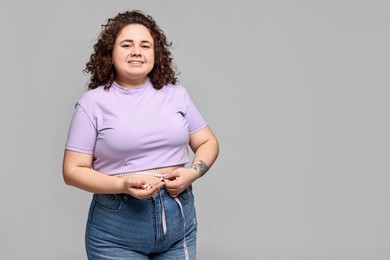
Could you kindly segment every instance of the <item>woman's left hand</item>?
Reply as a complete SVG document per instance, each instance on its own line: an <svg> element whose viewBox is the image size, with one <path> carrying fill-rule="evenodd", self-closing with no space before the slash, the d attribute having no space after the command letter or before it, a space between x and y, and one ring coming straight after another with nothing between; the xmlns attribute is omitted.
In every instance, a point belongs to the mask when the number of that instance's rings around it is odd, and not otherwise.
<svg viewBox="0 0 390 260"><path fill-rule="evenodd" d="M166 189L170 195L171 196L175 198L176 197L182 192L199 177L198 173L195 169L191 168L187 168L181 167L169 172L165 173L163 176L165 184Z"/></svg>

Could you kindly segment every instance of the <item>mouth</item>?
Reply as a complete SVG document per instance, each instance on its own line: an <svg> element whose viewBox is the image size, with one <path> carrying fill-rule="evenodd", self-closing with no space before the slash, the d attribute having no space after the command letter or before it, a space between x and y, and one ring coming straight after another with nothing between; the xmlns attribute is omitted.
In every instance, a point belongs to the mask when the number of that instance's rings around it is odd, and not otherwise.
<svg viewBox="0 0 390 260"><path fill-rule="evenodd" d="M145 62L140 61L132 60L128 62L129 64L134 65L141 65Z"/></svg>

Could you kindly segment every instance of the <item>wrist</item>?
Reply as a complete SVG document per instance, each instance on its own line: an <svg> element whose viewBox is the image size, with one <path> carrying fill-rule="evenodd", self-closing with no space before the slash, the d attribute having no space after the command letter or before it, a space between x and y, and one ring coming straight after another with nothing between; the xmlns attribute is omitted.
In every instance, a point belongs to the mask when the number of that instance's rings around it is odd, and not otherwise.
<svg viewBox="0 0 390 260"><path fill-rule="evenodd" d="M203 176L209 169L210 168L204 161L200 160L197 163L193 164L192 168L198 173L198 176L199 178Z"/></svg>
<svg viewBox="0 0 390 260"><path fill-rule="evenodd" d="M115 193L128 193L126 182L126 178L121 178L115 177L114 179L115 185L115 190L119 191L117 192Z"/></svg>
<svg viewBox="0 0 390 260"><path fill-rule="evenodd" d="M189 168L193 174L193 175L195 178L195 180L201 177L201 176L198 170L192 166L193 167Z"/></svg>

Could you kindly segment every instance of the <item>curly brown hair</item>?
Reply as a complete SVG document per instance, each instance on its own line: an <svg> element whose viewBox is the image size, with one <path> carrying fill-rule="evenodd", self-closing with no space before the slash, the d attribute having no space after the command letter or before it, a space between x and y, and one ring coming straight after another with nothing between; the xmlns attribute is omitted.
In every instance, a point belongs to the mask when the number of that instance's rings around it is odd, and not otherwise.
<svg viewBox="0 0 390 260"><path fill-rule="evenodd" d="M99 36L97 43L93 47L94 51L91 55L86 67L83 71L91 74L90 82L87 87L90 89L94 89L101 85L107 90L110 88L116 76L116 71L112 63L112 52L116 38L124 27L130 24L140 24L146 27L149 31L154 40L155 63L153 68L148 75L155 89L161 89L164 85L177 83L176 74L173 69L171 53L168 49L172 44L172 42L168 42L165 35L150 15L144 15L140 10L133 10L120 13L113 18L108 19L107 23L102 26L102 31Z"/></svg>

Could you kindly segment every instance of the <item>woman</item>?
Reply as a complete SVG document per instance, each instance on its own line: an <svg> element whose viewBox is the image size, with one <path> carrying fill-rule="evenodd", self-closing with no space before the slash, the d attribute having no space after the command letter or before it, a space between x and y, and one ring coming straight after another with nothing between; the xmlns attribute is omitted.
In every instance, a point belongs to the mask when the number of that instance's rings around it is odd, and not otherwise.
<svg viewBox="0 0 390 260"><path fill-rule="evenodd" d="M196 259L196 237L197 223L191 184L206 173L217 157L219 147L216 138L182 86L177 84L176 76L172 68L172 60L165 35L152 18L137 11L132 11L118 14L104 26L85 70L91 77L88 90L77 103L70 126L63 162L63 174L66 184L94 193L89 212L86 231L86 251L89 259ZM194 158L191 167L184 167L189 161L188 146L193 150Z"/></svg>

